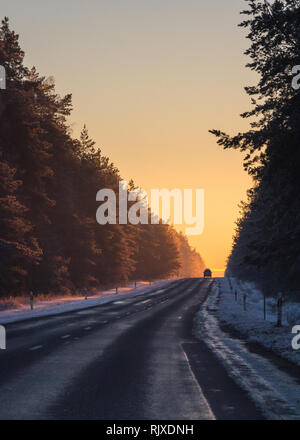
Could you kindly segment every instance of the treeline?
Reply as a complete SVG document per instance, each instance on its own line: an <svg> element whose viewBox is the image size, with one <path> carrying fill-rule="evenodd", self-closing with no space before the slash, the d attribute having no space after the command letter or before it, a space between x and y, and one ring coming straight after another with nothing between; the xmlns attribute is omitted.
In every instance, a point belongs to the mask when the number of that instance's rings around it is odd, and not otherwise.
<svg viewBox="0 0 300 440"><path fill-rule="evenodd" d="M67 293L86 288L96 288L108 285L119 285L132 280L152 280L165 277L199 275L204 267L199 255L191 249L185 237L177 233L172 227L165 225L134 226L128 225L100 225L96 223L96 192L103 188L111 188L117 192L121 177L118 170L89 137L85 126L79 139L73 139L67 123L72 107L71 95L60 97L55 91L54 82L39 75L35 68L29 69L23 64L24 54L19 45L18 36L9 27L8 19L4 18L0 30L0 63L6 70L6 90L0 90L0 296L17 295L32 289L36 292Z"/></svg>
<svg viewBox="0 0 300 440"><path fill-rule="evenodd" d="M254 180L254 187L249 190L247 203L241 203L241 216L237 223L232 252L228 262L227 273L245 279L258 281L267 291L275 293L280 289L286 291L299 289L300 281L300 105L300 94L296 87L292 87L293 67L300 64L300 0L277 0L271 3L264 1L248 1L250 8L242 13L247 17L240 25L249 30L247 38L252 42L246 53L251 59L247 66L260 76L256 86L246 87L246 91L251 98L253 108L241 116L245 118L253 117L250 130L232 137L217 130L212 131L218 138L218 143L225 148L235 148L245 153L244 165Z"/></svg>

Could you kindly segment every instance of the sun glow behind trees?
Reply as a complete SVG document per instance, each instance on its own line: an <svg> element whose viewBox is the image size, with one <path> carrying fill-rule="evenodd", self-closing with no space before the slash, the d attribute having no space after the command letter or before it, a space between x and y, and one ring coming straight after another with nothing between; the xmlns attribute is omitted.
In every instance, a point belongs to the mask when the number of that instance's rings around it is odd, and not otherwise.
<svg viewBox="0 0 300 440"><path fill-rule="evenodd" d="M106 285L118 285L133 280L150 280L164 277L200 275L204 264L200 256L190 248L185 238L168 225L97 225L95 216L96 210L95 193L102 188L117 190L122 179L118 170L89 137L86 127L82 130L79 140L71 137L67 119L72 109L71 95L60 97L55 90L54 81L40 77L34 68L28 69L23 62L24 55L18 43L18 37L9 27L8 20L4 19L0 31L0 63L6 70L6 89L0 91L3 109L0 128L0 207L1 211L0 248L0 295L19 294L30 291L61 293L87 288L96 288Z"/></svg>

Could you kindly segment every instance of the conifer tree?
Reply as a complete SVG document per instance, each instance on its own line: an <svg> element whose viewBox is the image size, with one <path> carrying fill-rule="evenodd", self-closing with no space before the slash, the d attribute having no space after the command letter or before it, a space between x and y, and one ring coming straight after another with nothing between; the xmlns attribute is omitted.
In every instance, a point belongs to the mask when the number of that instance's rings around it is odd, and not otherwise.
<svg viewBox="0 0 300 440"><path fill-rule="evenodd" d="M211 131L218 137L218 143L226 149L231 148L238 149L244 153L244 167L254 179L254 187L248 194L248 202L242 205L242 218L238 221L233 250L229 260L228 268L230 272L240 276L272 281L278 287L296 286L299 282L300 254L300 232L299 221L300 203L299 199L300 185L299 169L300 157L299 147L300 129L300 93L292 87L293 67L300 64L300 0L277 0L271 3L267 1L248 0L249 9L242 12L247 17L240 25L249 30L247 38L252 42L246 53L251 59L247 66L259 75L257 86L246 87L247 94L251 97L252 109L242 114L242 118L253 118L250 129L246 132L231 136L218 130Z"/></svg>

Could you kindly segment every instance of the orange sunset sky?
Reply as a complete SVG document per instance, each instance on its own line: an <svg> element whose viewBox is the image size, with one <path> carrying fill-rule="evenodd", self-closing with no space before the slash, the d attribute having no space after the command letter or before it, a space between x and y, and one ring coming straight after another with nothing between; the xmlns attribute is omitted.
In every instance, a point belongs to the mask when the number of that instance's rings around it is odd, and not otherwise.
<svg viewBox="0 0 300 440"><path fill-rule="evenodd" d="M203 188L205 192L205 230L203 235L190 240L216 275L222 274L231 247L234 223L238 215L238 203L245 195L252 182L242 168L242 156L239 152L222 150L207 130L217 128L232 133L244 130L249 124L238 116L250 107L250 102L242 87L255 83L255 75L244 67L247 61L243 53L247 45L244 31L236 26L241 20L239 12L247 6L243 0L180 1L174 0L138 0L80 1L70 0L43 2L32 0L12 2L1 0L1 14L9 16L12 28L20 34L21 47L26 51L25 61L28 66L35 65L40 73L46 76L54 76L59 94L72 92L74 108L70 121L74 136L78 136L83 124L87 124L89 133L120 170L123 179L133 178L136 184L148 191L152 188Z"/></svg>

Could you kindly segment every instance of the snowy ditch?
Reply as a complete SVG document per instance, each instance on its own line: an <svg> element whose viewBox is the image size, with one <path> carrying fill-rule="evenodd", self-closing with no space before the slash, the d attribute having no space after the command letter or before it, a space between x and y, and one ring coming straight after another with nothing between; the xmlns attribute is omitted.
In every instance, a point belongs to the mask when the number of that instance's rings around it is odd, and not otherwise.
<svg viewBox="0 0 300 440"><path fill-rule="evenodd" d="M300 420L300 381L281 370L271 361L255 353L249 351L244 340L233 338L221 329L221 321L229 324L245 335L245 339L263 343L263 345L274 348L277 340L277 347L285 347L286 352L298 363L300 354L292 350L291 345L292 336L290 327L277 329L274 324L273 314L269 315L270 321L264 321L260 307L254 308L249 307L248 311L244 311L241 303L237 303L226 278L214 283L210 294L197 315L195 332L197 337L204 341L223 365L229 374L247 393L268 419L295 419ZM257 317L259 309L262 318Z"/></svg>

